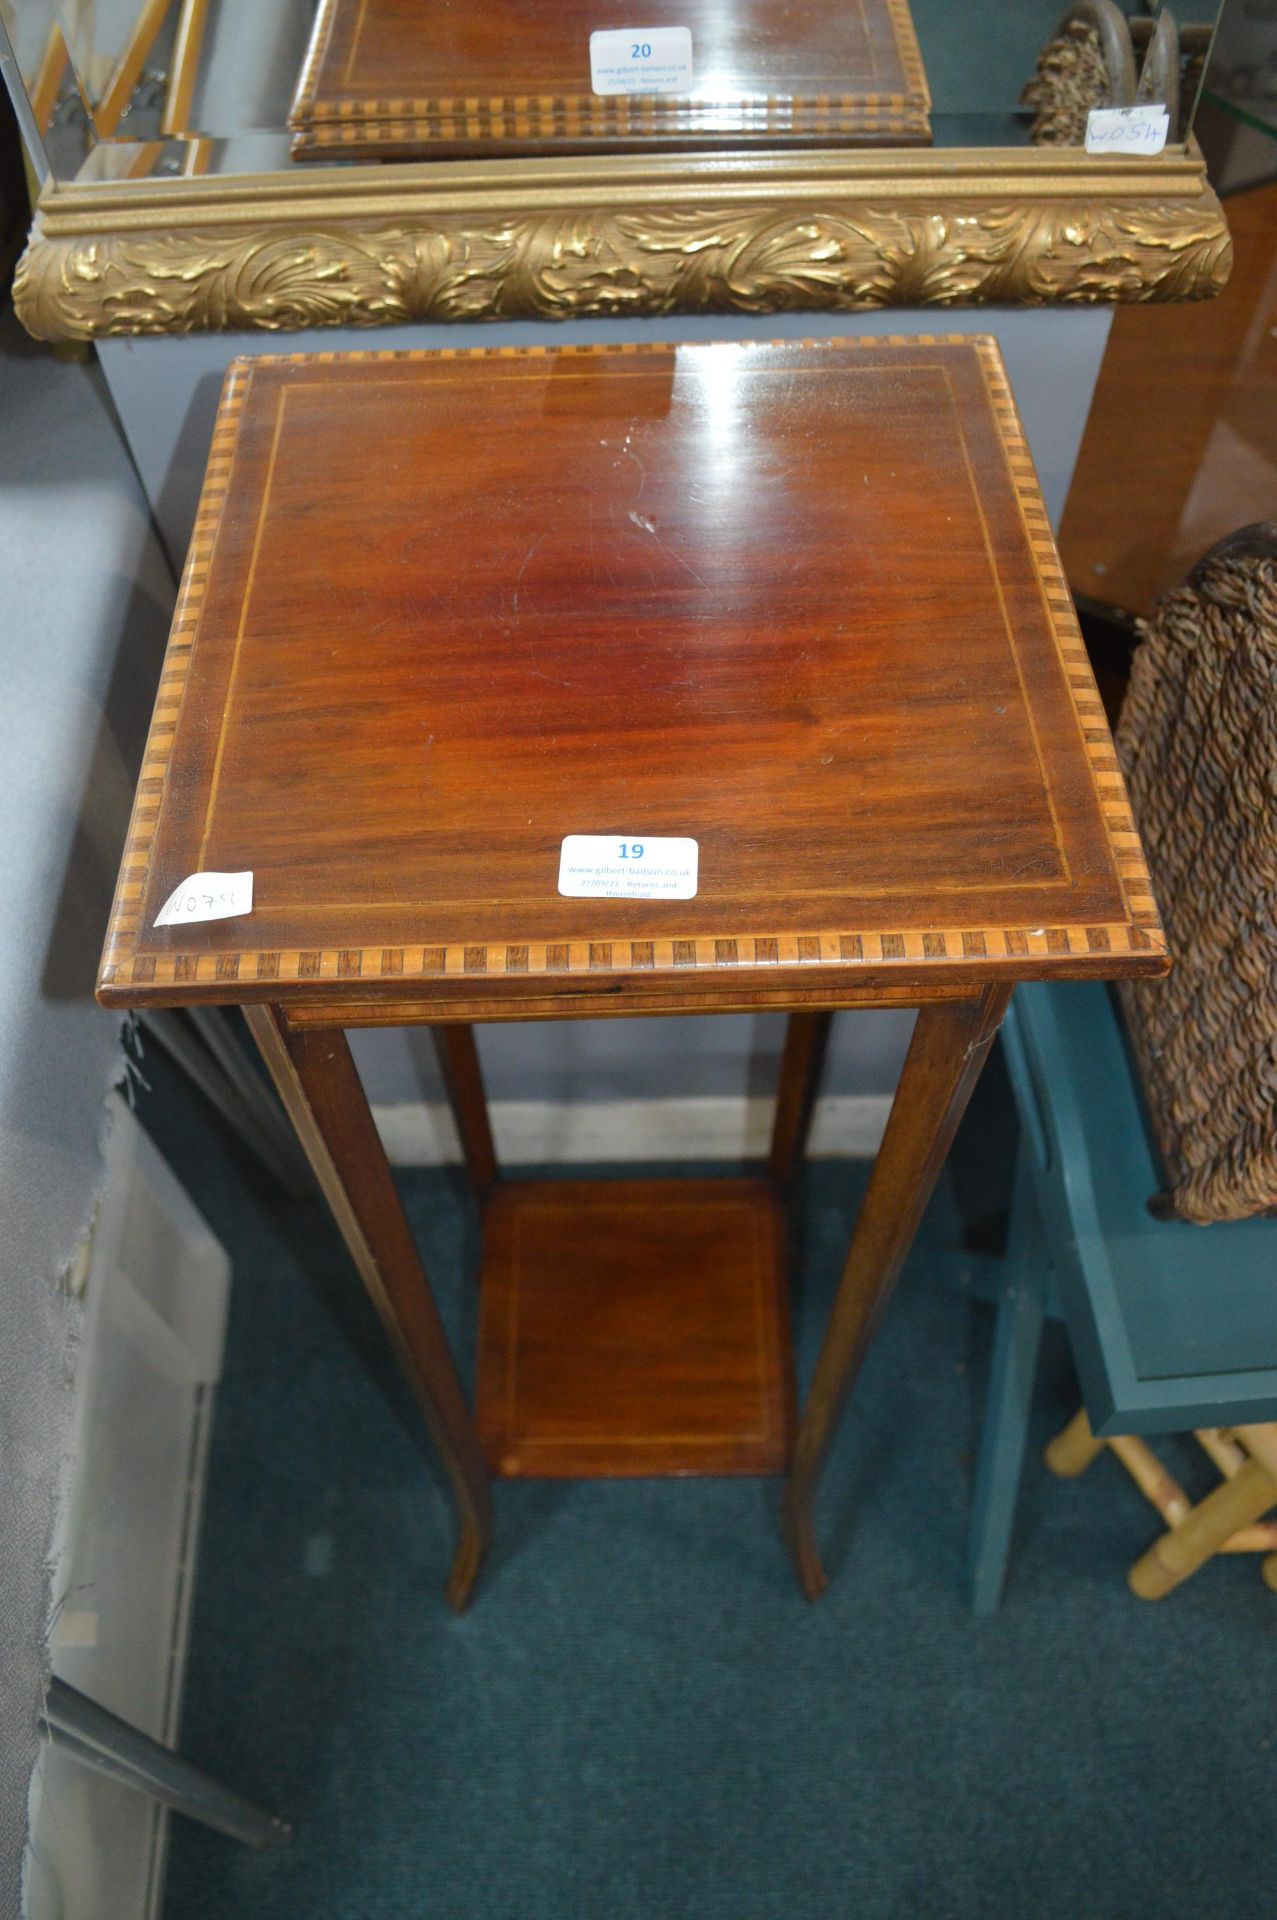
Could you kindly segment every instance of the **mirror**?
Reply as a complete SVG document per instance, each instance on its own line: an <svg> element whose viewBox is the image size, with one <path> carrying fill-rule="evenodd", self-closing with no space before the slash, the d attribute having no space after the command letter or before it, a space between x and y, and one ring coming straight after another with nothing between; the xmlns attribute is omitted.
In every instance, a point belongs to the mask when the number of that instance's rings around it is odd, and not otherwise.
<svg viewBox="0 0 1277 1920"><path fill-rule="evenodd" d="M1190 133L1215 26L1214 0L1194 0L1194 18L1131 0L707 0L413 0L0 0L0 18L16 51L18 109L46 176L13 296L22 322L40 338L513 317L1193 299L1218 292L1230 265L1227 227Z"/></svg>
<svg viewBox="0 0 1277 1920"><path fill-rule="evenodd" d="M1054 146L1084 149L1090 107L1166 107L1165 141L1174 147L1188 137L1217 13L1210 0L1194 0L1191 20L1128 0L991 0L959 7L944 0L642 0L336 0L0 0L54 179L67 183L213 174L299 173L320 163L355 169L407 161L611 154ZM1156 121L1143 152L1155 152Z"/></svg>

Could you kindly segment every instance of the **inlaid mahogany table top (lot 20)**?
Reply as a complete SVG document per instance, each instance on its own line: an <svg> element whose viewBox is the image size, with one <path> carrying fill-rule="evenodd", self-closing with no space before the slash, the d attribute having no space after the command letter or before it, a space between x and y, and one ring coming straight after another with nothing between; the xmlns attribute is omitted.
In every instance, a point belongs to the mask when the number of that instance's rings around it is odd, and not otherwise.
<svg viewBox="0 0 1277 1920"><path fill-rule="evenodd" d="M907 0L824 0L796 9L780 0L650 0L636 12L621 0L464 0L464 4L422 4L420 0L322 0L289 120L296 159L428 157L432 155L746 145L750 141L914 145L930 141L928 87ZM597 94L592 88L591 33L637 29L639 34L686 28L691 42L691 82L683 93Z"/></svg>
<svg viewBox="0 0 1277 1920"><path fill-rule="evenodd" d="M1161 971L1165 950L1124 791L996 344L988 338L299 356L237 361L229 371L104 957L100 995L113 1004L272 1000L297 1017L333 1005L347 1024L465 998L479 1017L678 1006L821 1003L1035 976ZM561 841L574 833L697 840L699 889L689 900L569 899L557 892ZM253 871L252 913L201 925L155 927L168 893L197 870Z"/></svg>

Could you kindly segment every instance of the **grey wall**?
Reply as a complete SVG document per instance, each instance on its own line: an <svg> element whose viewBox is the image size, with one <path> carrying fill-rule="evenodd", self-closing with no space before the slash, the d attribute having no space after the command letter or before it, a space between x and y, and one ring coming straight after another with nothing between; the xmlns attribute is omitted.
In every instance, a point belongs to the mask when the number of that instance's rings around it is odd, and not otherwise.
<svg viewBox="0 0 1277 1920"><path fill-rule="evenodd" d="M47 1669L48 1553L70 1413L72 1341L77 1316L61 1282L87 1228L101 1175L100 1143L108 1082L120 1071L119 1018L96 1006L92 988L173 603L173 585L95 368L59 362L22 335L11 313L0 313L0 652L5 682L0 704L0 809L8 829L0 840L0 1475L0 1915L16 1914L30 1771L37 1747L37 1713Z"/></svg>
<svg viewBox="0 0 1277 1920"><path fill-rule="evenodd" d="M103 341L101 361L142 479L175 563L181 563L193 521L221 382L229 359L242 353L583 343L639 339L687 340L846 336L946 331L995 333L1004 354L1053 523L1059 523L1108 333L1108 309L880 312L848 315L681 316L647 322L637 319L442 325L346 332ZM480 1046L493 1098L568 1101L762 1092L770 1086L779 1054L781 1023L775 1015L505 1026L484 1030ZM903 1013L862 1013L838 1021L824 1085L832 1093L882 1093L893 1087L913 1016ZM371 1098L378 1101L438 1099L440 1091L428 1045L419 1034L389 1032L357 1035L356 1049Z"/></svg>

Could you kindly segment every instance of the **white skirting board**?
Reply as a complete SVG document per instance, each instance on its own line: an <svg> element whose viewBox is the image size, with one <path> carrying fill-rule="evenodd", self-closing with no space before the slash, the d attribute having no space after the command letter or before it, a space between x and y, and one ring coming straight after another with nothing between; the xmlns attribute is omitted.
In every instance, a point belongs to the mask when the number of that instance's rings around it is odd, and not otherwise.
<svg viewBox="0 0 1277 1920"><path fill-rule="evenodd" d="M766 1154L775 1102L765 1097L691 1097L678 1099L572 1103L494 1101L490 1110L498 1158L504 1166L757 1158ZM434 1166L458 1162L461 1148L446 1105L416 1102L373 1105L374 1117L392 1165ZM817 1101L808 1151L815 1157L872 1158L881 1142L892 1095L825 1096Z"/></svg>

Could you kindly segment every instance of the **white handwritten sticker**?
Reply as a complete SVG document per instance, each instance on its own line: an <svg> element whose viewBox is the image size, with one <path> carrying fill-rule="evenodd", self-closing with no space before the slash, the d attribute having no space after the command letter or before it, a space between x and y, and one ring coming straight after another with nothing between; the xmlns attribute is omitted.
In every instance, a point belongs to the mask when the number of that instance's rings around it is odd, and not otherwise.
<svg viewBox="0 0 1277 1920"><path fill-rule="evenodd" d="M590 37L592 88L595 95L656 94L687 94L692 88L692 38L687 27L661 27L594 31Z"/></svg>
<svg viewBox="0 0 1277 1920"><path fill-rule="evenodd" d="M698 879L698 843L694 839L679 837L648 838L617 835L569 835L562 841L558 886L559 894L573 898L612 898L658 900L686 900L696 896Z"/></svg>
<svg viewBox="0 0 1277 1920"><path fill-rule="evenodd" d="M153 923L157 927L218 920L246 914L252 911L253 891L253 872L206 872L193 873L171 893Z"/></svg>
<svg viewBox="0 0 1277 1920"><path fill-rule="evenodd" d="M1126 107L1089 110L1084 148L1087 153L1129 153L1152 157L1162 152L1167 142L1169 127L1169 113L1164 105L1151 104Z"/></svg>

